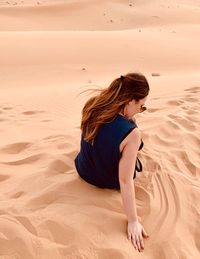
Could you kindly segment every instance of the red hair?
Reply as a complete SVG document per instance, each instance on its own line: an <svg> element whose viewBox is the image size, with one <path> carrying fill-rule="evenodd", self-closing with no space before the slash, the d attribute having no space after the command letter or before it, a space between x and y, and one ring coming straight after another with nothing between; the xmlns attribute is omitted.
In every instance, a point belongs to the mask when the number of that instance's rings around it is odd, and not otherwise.
<svg viewBox="0 0 200 259"><path fill-rule="evenodd" d="M130 101L134 99L138 102L139 100L144 98L148 95L149 91L149 85L144 75L140 73L129 73L113 80L109 87L104 89L94 89L100 92L99 94L89 99L84 106L82 112L81 128L83 136L85 141L89 142L90 141L93 145L95 137L97 134L100 127L104 124L112 121L125 106Z"/></svg>

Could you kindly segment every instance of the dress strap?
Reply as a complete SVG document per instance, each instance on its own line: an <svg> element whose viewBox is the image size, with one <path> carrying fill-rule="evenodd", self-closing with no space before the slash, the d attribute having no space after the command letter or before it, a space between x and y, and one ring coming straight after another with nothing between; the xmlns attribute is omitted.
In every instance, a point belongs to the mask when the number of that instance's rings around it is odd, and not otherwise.
<svg viewBox="0 0 200 259"><path fill-rule="evenodd" d="M135 179L136 175L136 171L139 172L143 171L142 170L142 164L138 157L137 157L136 161L135 172L134 170L134 175L133 179Z"/></svg>

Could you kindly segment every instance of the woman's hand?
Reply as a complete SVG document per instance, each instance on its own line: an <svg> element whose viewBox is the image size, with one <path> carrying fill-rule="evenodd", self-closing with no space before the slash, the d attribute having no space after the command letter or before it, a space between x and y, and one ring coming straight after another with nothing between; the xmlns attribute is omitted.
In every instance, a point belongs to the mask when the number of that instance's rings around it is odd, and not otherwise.
<svg viewBox="0 0 200 259"><path fill-rule="evenodd" d="M128 234L128 238L132 243L136 250L138 250L140 253L144 248L144 246L143 237L147 238L149 237L148 235L141 224L136 220L137 221L128 222L127 230Z"/></svg>

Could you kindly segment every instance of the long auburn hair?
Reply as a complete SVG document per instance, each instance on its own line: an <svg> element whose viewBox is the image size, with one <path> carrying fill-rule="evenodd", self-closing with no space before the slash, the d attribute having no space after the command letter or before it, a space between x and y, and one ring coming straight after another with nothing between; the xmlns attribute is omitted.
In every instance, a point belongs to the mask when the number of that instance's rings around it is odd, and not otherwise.
<svg viewBox="0 0 200 259"><path fill-rule="evenodd" d="M86 142L91 142L92 146L94 144L94 140L97 134L99 129L103 124L108 123L115 119L119 112L123 110L126 104L127 104L134 99L137 103L141 99L145 98L149 92L149 85L147 80L143 74L139 73L129 73L125 75L115 79L111 82L110 86L104 89L93 89L99 92L96 96L91 97L85 104L82 111L81 129L83 137Z"/></svg>

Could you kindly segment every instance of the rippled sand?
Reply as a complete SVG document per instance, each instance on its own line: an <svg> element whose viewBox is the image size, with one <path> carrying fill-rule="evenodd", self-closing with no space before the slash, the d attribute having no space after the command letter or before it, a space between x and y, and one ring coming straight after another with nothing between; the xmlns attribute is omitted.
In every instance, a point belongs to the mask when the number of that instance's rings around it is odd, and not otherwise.
<svg viewBox="0 0 200 259"><path fill-rule="evenodd" d="M148 259L196 259L200 258L200 202L200 77L199 26L200 8L199 1L126 1L24 1L11 1L0 1L0 167L0 258L5 259L46 259L106 259L110 258L123 259L141 258ZM127 239L126 230L126 218L123 208L120 193L114 190L100 189L86 183L77 176L73 161L79 150L81 109L89 96L80 92L88 88L105 87L115 78L130 71L140 71L146 75L150 84L151 90L147 103L148 110L136 117L138 125L142 132L145 146L139 155L144 165L143 173L138 174L135 181L137 209L140 220L150 237L145 243L144 253L138 253Z"/></svg>

